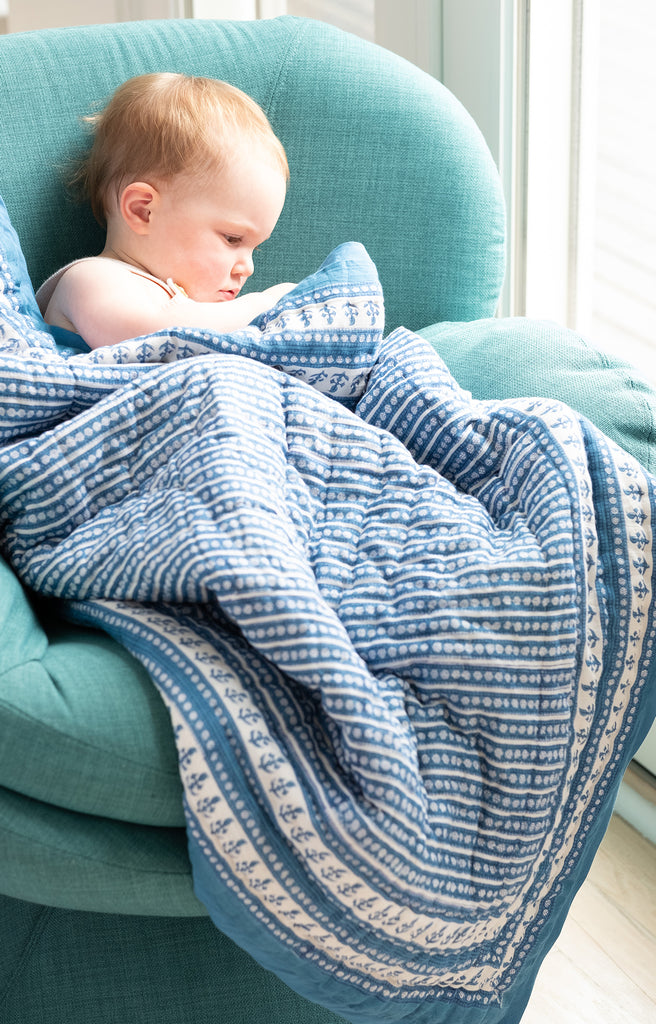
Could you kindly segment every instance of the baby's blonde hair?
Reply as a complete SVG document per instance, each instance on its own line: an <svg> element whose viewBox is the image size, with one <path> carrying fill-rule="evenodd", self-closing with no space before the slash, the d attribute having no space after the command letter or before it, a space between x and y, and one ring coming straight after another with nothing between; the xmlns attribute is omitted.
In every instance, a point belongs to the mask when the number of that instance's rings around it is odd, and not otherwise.
<svg viewBox="0 0 656 1024"><path fill-rule="evenodd" d="M112 198L117 200L124 186L135 180L167 181L183 171L199 176L218 171L238 146L246 142L250 153L254 145L278 166L288 181L289 169L284 149L260 106L249 96L234 86L219 80L173 73L151 73L130 78L118 88L102 111L85 119L93 131L93 144L72 175L73 181L90 200L94 215L101 225L106 225L108 208Z"/></svg>

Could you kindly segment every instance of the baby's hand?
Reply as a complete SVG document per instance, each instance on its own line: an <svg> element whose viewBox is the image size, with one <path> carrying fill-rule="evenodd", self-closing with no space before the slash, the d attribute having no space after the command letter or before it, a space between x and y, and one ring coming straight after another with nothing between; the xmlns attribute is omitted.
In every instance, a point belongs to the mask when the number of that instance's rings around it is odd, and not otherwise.
<svg viewBox="0 0 656 1024"><path fill-rule="evenodd" d="M233 300L236 303L241 302L249 305L249 321L254 319L269 310L290 291L296 286L292 283L282 283L270 287L260 292L253 292Z"/></svg>
<svg viewBox="0 0 656 1024"><path fill-rule="evenodd" d="M238 329L246 326L261 315L267 312L296 285L290 283L282 283L257 292L251 292L227 302L216 303L215 308L227 311L231 321L226 320L225 329Z"/></svg>

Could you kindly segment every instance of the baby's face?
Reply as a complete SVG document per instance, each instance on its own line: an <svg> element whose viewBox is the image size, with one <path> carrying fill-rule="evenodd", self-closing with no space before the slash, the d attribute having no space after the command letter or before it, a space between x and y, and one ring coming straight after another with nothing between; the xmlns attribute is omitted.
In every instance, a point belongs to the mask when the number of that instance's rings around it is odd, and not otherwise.
<svg viewBox="0 0 656 1024"><path fill-rule="evenodd" d="M183 173L159 188L159 207L152 222L150 237L152 257L148 269L163 279L172 278L175 283L182 286L191 299L208 302L233 300L238 294L244 283L253 272L253 255L256 248L269 238L279 218L285 200L286 182L282 170L264 157L236 155L215 177L199 179Z"/></svg>

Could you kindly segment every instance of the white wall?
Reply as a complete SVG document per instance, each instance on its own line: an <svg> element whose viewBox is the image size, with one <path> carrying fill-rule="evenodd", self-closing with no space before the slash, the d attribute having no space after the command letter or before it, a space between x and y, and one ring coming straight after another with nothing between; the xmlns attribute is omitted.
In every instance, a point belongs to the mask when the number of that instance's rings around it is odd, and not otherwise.
<svg viewBox="0 0 656 1024"><path fill-rule="evenodd" d="M57 0L56 4L46 0L10 0L8 23L9 30L13 32L29 30L45 27L86 23L102 23L116 20L116 0L96 0L92 6L87 0Z"/></svg>
<svg viewBox="0 0 656 1024"><path fill-rule="evenodd" d="M0 19L3 15L3 7L8 9L7 27L10 32L17 32L42 28L86 24L99 24L121 21L188 16L192 13L190 0L92 0L55 0L0 0Z"/></svg>

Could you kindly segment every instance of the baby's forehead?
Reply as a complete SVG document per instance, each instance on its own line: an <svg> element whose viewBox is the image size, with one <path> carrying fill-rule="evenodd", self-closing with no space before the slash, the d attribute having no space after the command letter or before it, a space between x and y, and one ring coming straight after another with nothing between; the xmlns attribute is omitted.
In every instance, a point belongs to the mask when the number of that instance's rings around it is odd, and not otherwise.
<svg viewBox="0 0 656 1024"><path fill-rule="evenodd" d="M258 136L250 137L241 135L226 139L217 139L209 151L207 163L202 165L195 161L190 162L188 172L206 180L208 175L217 180L222 176L238 172L240 168L261 169L262 173L267 175L272 171L280 174L286 183L289 177L289 172L286 160L277 147L272 145L268 140Z"/></svg>

